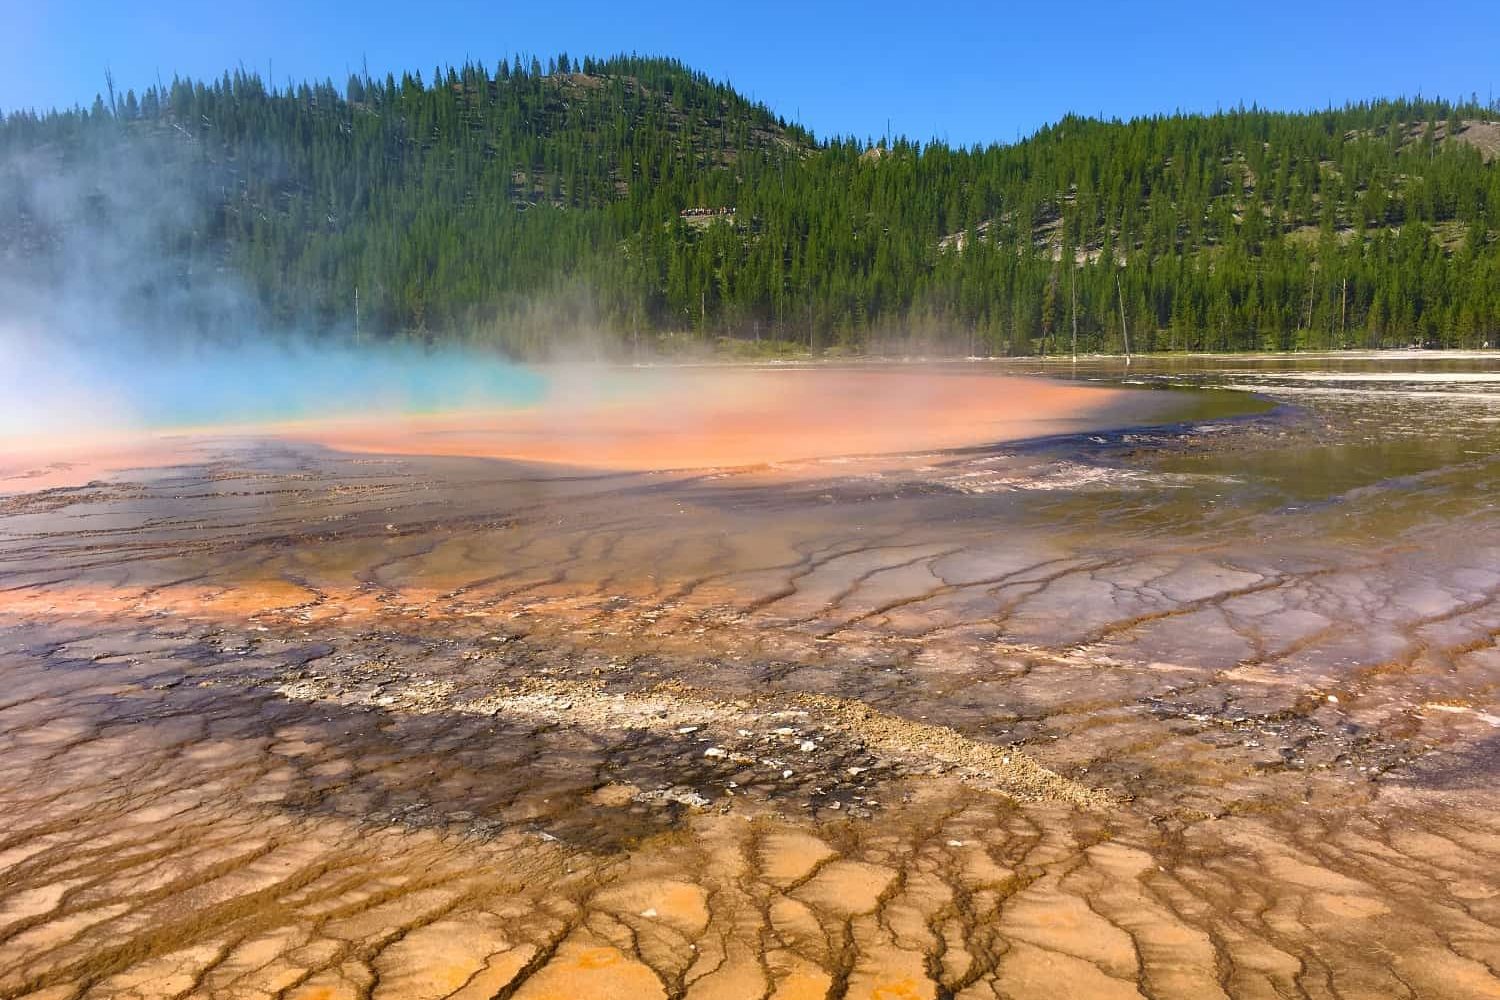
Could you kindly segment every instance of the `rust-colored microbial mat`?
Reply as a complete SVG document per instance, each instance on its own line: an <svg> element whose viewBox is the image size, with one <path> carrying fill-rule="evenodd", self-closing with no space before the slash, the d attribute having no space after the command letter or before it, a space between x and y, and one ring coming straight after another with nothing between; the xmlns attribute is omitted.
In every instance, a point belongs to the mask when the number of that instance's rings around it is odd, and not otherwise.
<svg viewBox="0 0 1500 1000"><path fill-rule="evenodd" d="M331 420L281 429L286 436L356 452L484 456L612 469L641 470L742 466L835 456L867 455L978 445L1061 433L1154 417L1169 409L1151 395L1039 379L919 368L869 370L708 368L699 370L559 371L547 399L538 406L517 410Z"/></svg>
<svg viewBox="0 0 1500 1000"><path fill-rule="evenodd" d="M1267 410L1245 395L1089 388L1073 377L1121 378L1120 366L1064 366L1048 381L985 370L736 371L581 379L528 410L202 432L119 457L20 456L0 492L0 989L4 997L404 998L1479 997L1500 996L1500 822L1495 789L1500 718L1500 407L1489 359L1431 363L1309 361L1131 368L1130 381L1175 388L1228 384L1282 404Z"/></svg>

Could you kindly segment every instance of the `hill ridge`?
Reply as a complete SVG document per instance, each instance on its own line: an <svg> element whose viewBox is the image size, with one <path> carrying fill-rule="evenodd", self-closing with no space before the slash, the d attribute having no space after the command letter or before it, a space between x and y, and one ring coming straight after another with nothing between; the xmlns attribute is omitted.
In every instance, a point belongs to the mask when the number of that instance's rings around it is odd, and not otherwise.
<svg viewBox="0 0 1500 1000"><path fill-rule="evenodd" d="M66 296L90 273L121 328L315 330L323 333L490 342L517 353L539 353L583 328L615 343L668 334L858 350L887 338L915 338L993 353L1056 351L1076 312L1082 349L1118 347L1122 309L1143 350L1490 345L1500 336L1500 130L1495 109L1419 98L1373 101L1305 113L1248 109L1107 121L1070 114L1017 143L956 150L936 141L822 139L677 60L629 56L576 60L564 56L437 68L427 83L419 73L272 88L246 72L101 98L89 109L6 115L0 133L0 281Z"/></svg>

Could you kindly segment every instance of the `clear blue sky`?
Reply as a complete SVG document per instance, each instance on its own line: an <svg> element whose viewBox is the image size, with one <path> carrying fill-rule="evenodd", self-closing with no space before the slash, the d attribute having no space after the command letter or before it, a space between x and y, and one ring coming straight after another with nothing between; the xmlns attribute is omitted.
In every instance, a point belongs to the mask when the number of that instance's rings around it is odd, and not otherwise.
<svg viewBox="0 0 1500 1000"><path fill-rule="evenodd" d="M214 76L238 64L285 79L330 76L339 84L365 60L372 73L416 69L472 58L491 64L506 52L602 54L624 51L677 56L823 134L878 136L886 131L959 143L1010 140L1069 111L1120 116L1254 102L1277 108L1304 108L1376 96L1420 93L1451 97L1500 85L1500 11L1493 0L1411 3L1392 0L1279 0L1150 4L1138 1L1031 3L721 3L617 2L372 0L355 3L240 0L220 5L174 0L4 0L0 36L0 110L90 103L110 65L121 90L180 75Z"/></svg>

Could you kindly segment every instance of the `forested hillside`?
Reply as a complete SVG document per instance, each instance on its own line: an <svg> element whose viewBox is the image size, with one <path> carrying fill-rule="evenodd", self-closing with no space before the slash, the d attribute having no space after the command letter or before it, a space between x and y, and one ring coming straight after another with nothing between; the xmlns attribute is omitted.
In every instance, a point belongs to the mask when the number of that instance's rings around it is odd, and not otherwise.
<svg viewBox="0 0 1500 1000"><path fill-rule="evenodd" d="M78 289L113 276L109 297L135 323L185 329L223 325L371 338L468 339L532 354L581 329L624 342L657 337L794 341L820 351L908 339L983 353L1053 352L1079 350L1135 350L1216 350L1428 345L1473 347L1500 342L1500 127L1478 102L1384 101L1307 114L1246 110L1109 122L1071 116L1017 144L965 149L912 141L822 140L675 61L629 57L575 61L563 56L392 77L271 89L248 73L108 94L86 110L8 113L0 124L0 268L10 280ZM80 233L93 247L124 231L132 238L117 264L79 264Z"/></svg>

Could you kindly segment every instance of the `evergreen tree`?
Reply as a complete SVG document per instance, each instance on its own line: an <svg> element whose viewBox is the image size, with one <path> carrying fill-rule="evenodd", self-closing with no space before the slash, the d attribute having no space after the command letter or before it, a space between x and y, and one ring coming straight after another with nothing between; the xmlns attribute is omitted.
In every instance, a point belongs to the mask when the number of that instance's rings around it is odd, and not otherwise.
<svg viewBox="0 0 1500 1000"><path fill-rule="evenodd" d="M1127 323L1136 348L1219 350L1422 343L1466 347L1500 340L1500 169L1470 142L1462 123L1484 116L1478 104L1395 99L1300 115L1243 108L1217 115L1166 115L1121 122L1069 116L1019 143L960 149L906 140L820 139L674 60L558 56L461 65L377 80L351 73L341 93L327 80L274 91L252 73L127 91L116 112L99 96L88 111L15 112L0 120L0 232L23 251L0 260L37 281L66 267L46 208L19 163L51 162L60 173L90 162L142 164L174 198L158 229L163 274L132 292L138 321L193 331L208 322L191 293L232 274L249 290L258 326L339 332L350 327L355 285L366 336L474 339L532 352L583 324L622 339L653 331L865 348L889 338L924 337L947 349L1029 353L1070 346L1076 299L1080 350L1120 350ZM84 206L95 212L130 173L101 171Z"/></svg>

